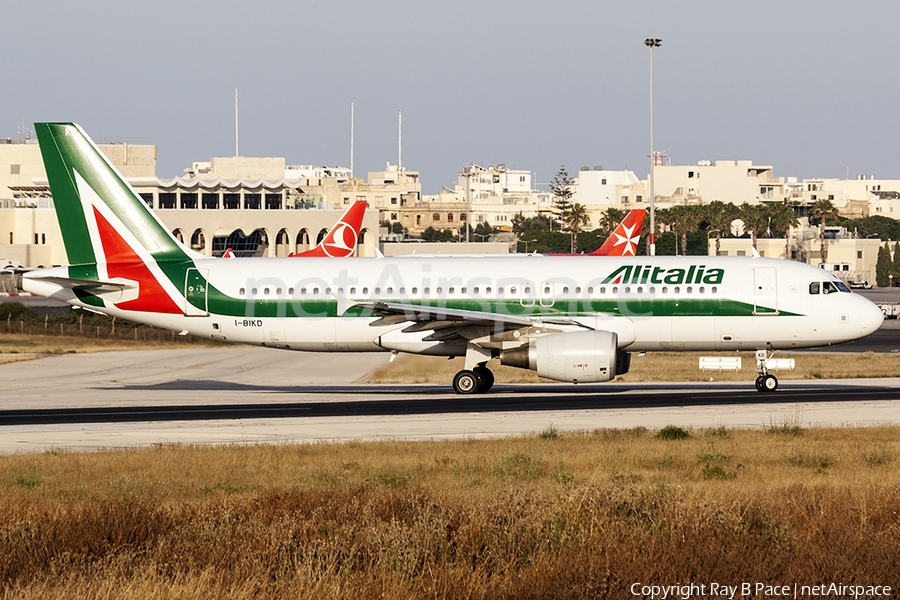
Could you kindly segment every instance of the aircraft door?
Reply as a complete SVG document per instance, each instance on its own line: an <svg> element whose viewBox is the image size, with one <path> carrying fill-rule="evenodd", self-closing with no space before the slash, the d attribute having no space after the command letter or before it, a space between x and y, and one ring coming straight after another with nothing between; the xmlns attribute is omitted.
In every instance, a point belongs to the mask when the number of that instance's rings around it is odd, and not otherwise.
<svg viewBox="0 0 900 600"><path fill-rule="evenodd" d="M543 281L540 286L540 305L543 307L552 307L555 301L555 284L551 281Z"/></svg>
<svg viewBox="0 0 900 600"><path fill-rule="evenodd" d="M754 270L754 314L759 315L774 315L778 313L777 304L776 268L772 267L756 267Z"/></svg>
<svg viewBox="0 0 900 600"><path fill-rule="evenodd" d="M532 307L535 305L536 295L536 291L534 283L530 281L523 281L521 284L521 289L520 302L523 307Z"/></svg>
<svg viewBox="0 0 900 600"><path fill-rule="evenodd" d="M184 311L185 316L208 316L207 280L208 274L208 270L199 270L195 268L189 268L186 273L184 293L185 301Z"/></svg>

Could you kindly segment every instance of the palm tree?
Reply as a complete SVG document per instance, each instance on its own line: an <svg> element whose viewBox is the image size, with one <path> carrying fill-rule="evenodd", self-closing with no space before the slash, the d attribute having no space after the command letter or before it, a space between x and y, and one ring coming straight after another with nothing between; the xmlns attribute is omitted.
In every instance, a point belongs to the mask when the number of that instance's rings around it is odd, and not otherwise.
<svg viewBox="0 0 900 600"><path fill-rule="evenodd" d="M670 220L673 233L681 235L681 254L686 255L687 238L688 234L696 232L703 217L698 207L686 205L677 205L670 208Z"/></svg>
<svg viewBox="0 0 900 600"><path fill-rule="evenodd" d="M797 226L799 222L793 208L789 205L780 204L782 205L770 205L769 213L770 223L771 227L778 231L784 232L785 236L785 259L790 259L790 233L792 228Z"/></svg>
<svg viewBox="0 0 900 600"><path fill-rule="evenodd" d="M602 213L599 222L599 228L604 234L608 236L616 229L627 213L625 210L611 207Z"/></svg>
<svg viewBox="0 0 900 600"><path fill-rule="evenodd" d="M716 246L716 255L720 255L722 233L730 231L731 223L737 216L738 210L731 202L727 204L719 200L715 200L704 207L704 219L707 223L707 233L715 232Z"/></svg>
<svg viewBox="0 0 900 600"><path fill-rule="evenodd" d="M819 224L820 234L820 260L823 264L827 262L827 249L825 241L824 232L827 220L838 219L839 214L837 209L830 200L822 199L814 202L809 208L809 218L815 221Z"/></svg>
<svg viewBox="0 0 900 600"><path fill-rule="evenodd" d="M590 225L590 218L587 209L584 205L577 203L573 203L568 210L564 212L561 216L563 228L572 233L571 248L571 252L575 253L577 246L577 235L585 226Z"/></svg>
<svg viewBox="0 0 900 600"><path fill-rule="evenodd" d="M757 247L757 238L760 232L764 231L768 226L769 222L764 205L754 205L745 203L740 206L740 217L744 224L745 230L750 231L751 235L751 244L755 250Z"/></svg>

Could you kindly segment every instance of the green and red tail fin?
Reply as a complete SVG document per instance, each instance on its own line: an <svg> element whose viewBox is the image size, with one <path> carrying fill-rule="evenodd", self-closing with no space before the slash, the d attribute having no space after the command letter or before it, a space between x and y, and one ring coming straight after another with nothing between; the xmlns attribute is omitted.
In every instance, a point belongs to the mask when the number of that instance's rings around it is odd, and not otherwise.
<svg viewBox="0 0 900 600"><path fill-rule="evenodd" d="M156 261L189 259L189 251L177 241L79 126L72 123L36 123L35 127L68 259L69 265L83 265L120 262L133 260L130 255L151 255Z"/></svg>
<svg viewBox="0 0 900 600"><path fill-rule="evenodd" d="M176 313L184 311L183 289L186 269L193 266L192 259L200 256L183 247L166 228L80 127L72 123L36 123L35 127L69 264L69 278L119 283L136 291L127 298L114 302L119 308L138 311ZM96 305L99 300L89 298L88 292L81 292L82 299Z"/></svg>

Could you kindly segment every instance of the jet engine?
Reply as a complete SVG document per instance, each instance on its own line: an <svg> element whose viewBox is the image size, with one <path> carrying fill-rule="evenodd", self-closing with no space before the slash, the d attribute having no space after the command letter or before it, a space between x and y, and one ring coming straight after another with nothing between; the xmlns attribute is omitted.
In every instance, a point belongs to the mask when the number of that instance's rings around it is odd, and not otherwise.
<svg viewBox="0 0 900 600"><path fill-rule="evenodd" d="M529 344L518 348L501 352L500 356L501 364L536 371L542 377L559 381L567 381L577 383L600 382L612 380L616 375L626 373L630 365L630 353L617 351L617 334L609 331L579 331L547 334L529 339Z"/></svg>

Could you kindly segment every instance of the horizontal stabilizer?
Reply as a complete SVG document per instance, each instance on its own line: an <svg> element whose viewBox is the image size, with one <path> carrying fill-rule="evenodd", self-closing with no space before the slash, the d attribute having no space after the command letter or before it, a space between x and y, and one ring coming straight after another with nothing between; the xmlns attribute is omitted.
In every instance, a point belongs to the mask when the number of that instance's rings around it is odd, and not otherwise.
<svg viewBox="0 0 900 600"><path fill-rule="evenodd" d="M68 289L89 291L96 294L100 294L112 292L119 292L137 287L137 283L129 280L113 281L90 280L55 276L39 277L34 276L30 278L31 280L55 284Z"/></svg>

